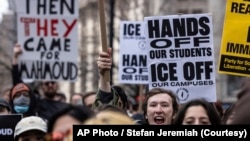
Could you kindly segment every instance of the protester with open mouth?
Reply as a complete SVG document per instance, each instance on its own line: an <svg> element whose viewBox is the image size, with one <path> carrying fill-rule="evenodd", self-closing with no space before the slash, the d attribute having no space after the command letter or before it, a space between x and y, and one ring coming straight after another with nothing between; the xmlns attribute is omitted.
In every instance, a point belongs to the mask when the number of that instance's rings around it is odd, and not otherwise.
<svg viewBox="0 0 250 141"><path fill-rule="evenodd" d="M175 115L178 110L178 105L177 98L173 92L172 91L160 88L154 88L152 89L146 93L146 96L143 105L144 116L146 120L147 123L151 125L168 125L172 124L173 119Z"/></svg>

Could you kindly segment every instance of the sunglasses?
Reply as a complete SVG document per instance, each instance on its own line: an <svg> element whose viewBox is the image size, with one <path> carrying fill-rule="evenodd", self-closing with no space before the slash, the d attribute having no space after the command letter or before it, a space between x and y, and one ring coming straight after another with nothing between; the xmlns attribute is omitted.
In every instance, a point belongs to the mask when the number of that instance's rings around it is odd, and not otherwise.
<svg viewBox="0 0 250 141"><path fill-rule="evenodd" d="M53 84L57 83L53 81L47 81L49 82L45 82L44 85L49 86L49 84L55 85Z"/></svg>
<svg viewBox="0 0 250 141"><path fill-rule="evenodd" d="M45 141L66 141L64 140L68 141L72 141L72 135L71 137L72 131L72 129L67 130L65 133L60 132L56 132L50 133L45 135L44 140Z"/></svg>

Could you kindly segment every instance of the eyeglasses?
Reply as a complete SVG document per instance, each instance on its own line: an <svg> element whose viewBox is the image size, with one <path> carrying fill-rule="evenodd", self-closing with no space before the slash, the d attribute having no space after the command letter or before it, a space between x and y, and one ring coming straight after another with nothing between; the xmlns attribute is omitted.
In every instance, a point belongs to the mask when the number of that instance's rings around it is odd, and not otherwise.
<svg viewBox="0 0 250 141"><path fill-rule="evenodd" d="M53 84L57 83L53 81L50 81L43 83L47 86L49 86L49 84L55 85Z"/></svg>
<svg viewBox="0 0 250 141"><path fill-rule="evenodd" d="M65 133L59 132L55 132L48 134L45 135L44 141L64 141L66 138L66 141L71 141L72 139L71 140L72 136L71 137L72 133L72 129L67 130Z"/></svg>

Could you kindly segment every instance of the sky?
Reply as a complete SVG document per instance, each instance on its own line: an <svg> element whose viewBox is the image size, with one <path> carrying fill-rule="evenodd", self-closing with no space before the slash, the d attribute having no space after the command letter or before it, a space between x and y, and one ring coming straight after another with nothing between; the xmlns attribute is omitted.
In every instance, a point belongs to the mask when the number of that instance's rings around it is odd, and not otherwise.
<svg viewBox="0 0 250 141"><path fill-rule="evenodd" d="M0 0L1 1L0 4L1 2L0 7L0 22L2 19L2 13L6 11L7 11L8 7L8 3L7 0Z"/></svg>

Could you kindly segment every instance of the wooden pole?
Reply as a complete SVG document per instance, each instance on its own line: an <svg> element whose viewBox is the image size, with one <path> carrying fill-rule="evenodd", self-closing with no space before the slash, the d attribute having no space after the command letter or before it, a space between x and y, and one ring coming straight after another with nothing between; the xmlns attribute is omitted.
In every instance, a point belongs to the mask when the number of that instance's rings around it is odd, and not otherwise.
<svg viewBox="0 0 250 141"><path fill-rule="evenodd" d="M100 25L101 35L102 51L107 52L108 52L107 38L106 27L105 15L104 4L104 0L98 0L99 11ZM104 77L105 81L109 82L110 80L110 71L106 70L104 72Z"/></svg>
<svg viewBox="0 0 250 141"><path fill-rule="evenodd" d="M143 95L144 91L143 92L144 88L144 85L142 84L140 85L139 86L139 107L138 112L140 113L144 112L142 110L143 99Z"/></svg>

